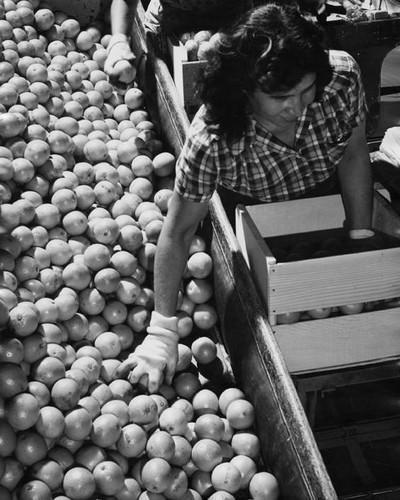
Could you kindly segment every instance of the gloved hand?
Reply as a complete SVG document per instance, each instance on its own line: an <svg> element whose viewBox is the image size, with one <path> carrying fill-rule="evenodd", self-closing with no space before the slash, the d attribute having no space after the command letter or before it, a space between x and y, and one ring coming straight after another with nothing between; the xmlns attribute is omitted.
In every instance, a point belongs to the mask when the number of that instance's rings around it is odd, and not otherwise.
<svg viewBox="0 0 400 500"><path fill-rule="evenodd" d="M135 56L130 48L129 39L125 34L117 34L112 36L107 48L107 57L104 64L104 71L108 76L111 83L118 89L124 90L136 78Z"/></svg>
<svg viewBox="0 0 400 500"><path fill-rule="evenodd" d="M354 229L349 231L347 240L345 244L345 253L354 253L377 250L384 248L384 244L380 236L376 234L373 230L367 229Z"/></svg>
<svg viewBox="0 0 400 500"><path fill-rule="evenodd" d="M133 385L147 377L147 388L150 393L156 392L163 381L168 384L171 384L175 371L178 360L178 346L179 336L177 332L177 317L166 317L154 311L153 311L149 327L147 329L147 334L144 340L126 360L122 362L116 371L115 378L120 378L128 372L128 379Z"/></svg>

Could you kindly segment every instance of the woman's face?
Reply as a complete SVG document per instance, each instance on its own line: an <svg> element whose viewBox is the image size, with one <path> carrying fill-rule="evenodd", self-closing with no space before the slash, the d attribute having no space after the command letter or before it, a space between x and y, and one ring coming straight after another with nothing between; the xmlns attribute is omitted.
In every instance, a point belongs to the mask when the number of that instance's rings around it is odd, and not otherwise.
<svg viewBox="0 0 400 500"><path fill-rule="evenodd" d="M283 129L290 127L302 114L306 107L314 101L316 93L316 73L309 73L302 79L300 83L290 90L281 92L276 92L268 94L258 89L248 96L249 102L253 111L254 115L271 124L276 128Z"/></svg>

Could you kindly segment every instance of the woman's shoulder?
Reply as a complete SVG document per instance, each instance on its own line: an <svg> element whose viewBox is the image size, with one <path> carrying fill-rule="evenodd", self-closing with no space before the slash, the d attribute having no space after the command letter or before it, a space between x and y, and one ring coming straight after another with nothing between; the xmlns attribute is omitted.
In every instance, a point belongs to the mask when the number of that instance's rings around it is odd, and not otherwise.
<svg viewBox="0 0 400 500"><path fill-rule="evenodd" d="M359 67L356 61L352 55L347 52L339 50L329 50L329 57L330 63L333 69L334 73L342 74L351 73L359 73Z"/></svg>
<svg viewBox="0 0 400 500"><path fill-rule="evenodd" d="M195 137L199 140L207 141L211 141L219 138L218 130L218 126L212 123L208 118L206 106L202 105L197 112L194 117L190 125L189 132L189 136Z"/></svg>

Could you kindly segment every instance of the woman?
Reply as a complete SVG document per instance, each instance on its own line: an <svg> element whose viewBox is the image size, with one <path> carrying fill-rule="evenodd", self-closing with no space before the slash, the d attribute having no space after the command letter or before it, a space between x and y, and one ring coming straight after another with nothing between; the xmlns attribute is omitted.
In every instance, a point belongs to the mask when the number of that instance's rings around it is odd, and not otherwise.
<svg viewBox="0 0 400 500"><path fill-rule="evenodd" d="M203 104L193 121L177 164L175 189L158 243L154 272L155 307L146 338L122 365L118 373L122 374L130 370L129 380L133 383L143 380L150 392L156 391L162 381L171 382L176 367L178 337L176 312L178 292L188 255L188 249L196 230L207 212L208 203L215 191L219 191L232 221L237 202L251 203L270 202L341 192L346 216L345 226L351 241L369 240L374 246L374 233L371 228L373 186L368 148L365 137L366 106L359 68L349 53L325 50L323 34L319 26L301 15L296 7L271 3L248 11L231 30L222 36L217 52L207 66L199 89Z"/></svg>

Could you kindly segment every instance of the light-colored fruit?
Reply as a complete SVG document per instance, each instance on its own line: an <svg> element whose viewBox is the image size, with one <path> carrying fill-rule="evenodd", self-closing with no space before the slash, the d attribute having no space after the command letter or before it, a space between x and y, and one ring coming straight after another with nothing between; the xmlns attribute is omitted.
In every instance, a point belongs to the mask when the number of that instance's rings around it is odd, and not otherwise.
<svg viewBox="0 0 400 500"><path fill-rule="evenodd" d="M156 403L154 399L149 395L140 394L134 397L130 402L128 407L129 417L131 422L142 425L152 423L158 416L158 408Z"/></svg>
<svg viewBox="0 0 400 500"><path fill-rule="evenodd" d="M235 429L241 430L252 427L255 421L255 410L253 405L248 401L244 399L237 399L229 404L226 410L226 417L230 425Z"/></svg>
<svg viewBox="0 0 400 500"><path fill-rule="evenodd" d="M277 500L279 497L279 486L276 478L271 474L267 472L263 471L264 472L257 472L252 478L249 483L249 490L251 497L255 500Z"/></svg>
<svg viewBox="0 0 400 500"><path fill-rule="evenodd" d="M65 473L63 481L63 489L67 497L71 498L73 500L85 500L90 498L94 493L96 489L95 480L92 473L87 469L83 467L73 467Z"/></svg>
<svg viewBox="0 0 400 500"><path fill-rule="evenodd" d="M161 493L167 489L171 481L171 475L172 471L171 467L165 459L159 458L152 458L144 464L142 471L142 479L144 487L149 491L155 493Z"/></svg>
<svg viewBox="0 0 400 500"><path fill-rule="evenodd" d="M118 452L124 457L129 458L133 457L137 457L141 455L145 449L146 444L147 440L147 434L143 427L138 425L139 424L131 423L124 426L121 431L120 435L116 443L116 447Z"/></svg>
<svg viewBox="0 0 400 500"><path fill-rule="evenodd" d="M221 463L222 459L222 451L221 447L217 442L212 439L205 438L199 440L193 445L191 457L194 463L198 469L204 471L209 472L213 470L217 465Z"/></svg>
<svg viewBox="0 0 400 500"><path fill-rule="evenodd" d="M213 470L211 474L211 481L214 488L218 491L225 491L229 493L233 494L239 491L241 482L241 474L237 467L230 462L226 462L217 465Z"/></svg>

